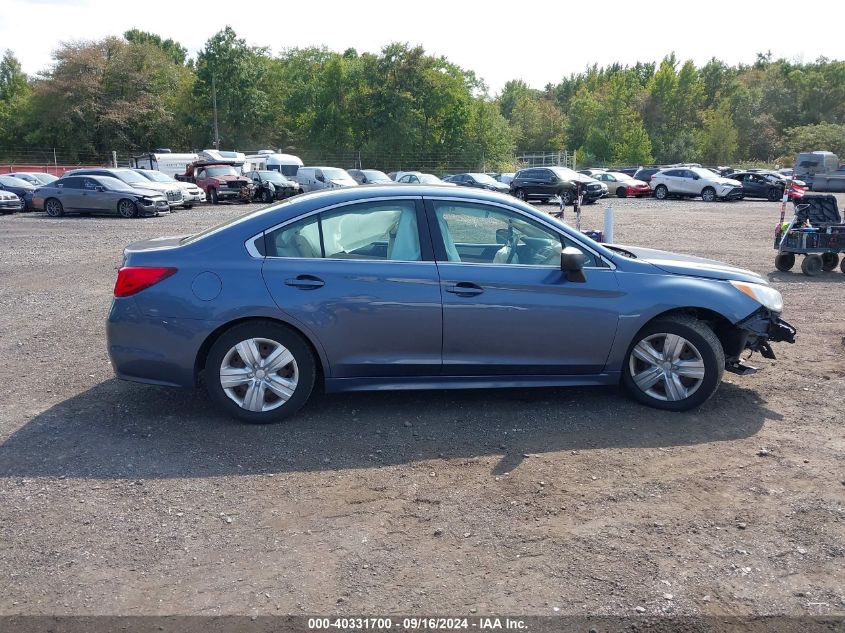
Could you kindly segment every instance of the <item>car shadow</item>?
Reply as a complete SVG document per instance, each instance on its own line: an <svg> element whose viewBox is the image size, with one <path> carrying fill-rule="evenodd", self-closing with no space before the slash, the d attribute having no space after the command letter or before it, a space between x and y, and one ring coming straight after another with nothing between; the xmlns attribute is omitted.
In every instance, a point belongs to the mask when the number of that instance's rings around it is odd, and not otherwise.
<svg viewBox="0 0 845 633"><path fill-rule="evenodd" d="M533 389L356 393L317 396L291 421L273 425L244 425L216 412L202 392L144 386L111 379L60 403L32 418L0 446L0 476L116 479L185 478L379 467L440 458L500 457L493 473L507 472L518 466L526 455L560 451L683 446L744 438L756 434L766 419L780 419L754 391L726 382L709 402L697 411L679 414L645 408L623 396L617 388Z"/></svg>
<svg viewBox="0 0 845 633"><path fill-rule="evenodd" d="M772 272L765 274L769 282L788 283L840 283L845 282L845 274L839 271L838 265L836 270L822 272L815 276L808 276L800 272L800 268L795 272Z"/></svg>

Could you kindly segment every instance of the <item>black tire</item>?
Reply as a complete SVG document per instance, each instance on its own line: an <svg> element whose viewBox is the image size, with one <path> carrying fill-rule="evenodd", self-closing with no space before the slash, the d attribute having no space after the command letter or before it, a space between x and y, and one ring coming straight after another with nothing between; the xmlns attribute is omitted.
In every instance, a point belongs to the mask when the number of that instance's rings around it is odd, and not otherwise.
<svg viewBox="0 0 845 633"><path fill-rule="evenodd" d="M268 204L273 202L274 201L274 197L272 193L268 190L264 190L262 194L262 199L264 203Z"/></svg>
<svg viewBox="0 0 845 633"><path fill-rule="evenodd" d="M768 201L775 202L781 200L782 196L782 190L773 187L767 190L767 197Z"/></svg>
<svg viewBox="0 0 845 633"><path fill-rule="evenodd" d="M514 192L514 196L518 199L527 202L527 196L524 190L519 188L517 188Z"/></svg>
<svg viewBox="0 0 845 633"><path fill-rule="evenodd" d="M619 198L625 198L627 195L626 189L623 187L618 187L616 191L616 196Z"/></svg>
<svg viewBox="0 0 845 633"><path fill-rule="evenodd" d="M654 191L654 197L659 200L666 200L669 195L668 188L664 185L658 185Z"/></svg>
<svg viewBox="0 0 845 633"><path fill-rule="evenodd" d="M714 188L708 186L703 189L701 193L702 200L708 202L712 202L716 201L716 192Z"/></svg>
<svg viewBox="0 0 845 633"><path fill-rule="evenodd" d="M64 215L63 205L60 201L54 198L50 198L45 201L45 211L48 216L56 218Z"/></svg>
<svg viewBox="0 0 845 633"><path fill-rule="evenodd" d="M671 315L656 319L642 328L631 343L622 368L622 383L629 395L647 406L672 411L686 411L700 406L715 393L721 381L725 365L725 353L718 338L710 327L693 317L682 315ZM685 380L698 384L689 396L676 400L664 399L651 395L637 385L632 374L632 355L634 366L641 361L634 355L635 347L641 342L662 335L674 335L686 339L680 360L685 360L682 356L687 354L702 362L704 374L700 379L688 378ZM652 386L659 388L666 383L661 380ZM691 383L689 387L684 383L684 388L692 388Z"/></svg>
<svg viewBox="0 0 845 633"><path fill-rule="evenodd" d="M845 259L842 259L840 263L840 269L843 274L845 274Z"/></svg>
<svg viewBox="0 0 845 633"><path fill-rule="evenodd" d="M808 276L817 276L823 271L823 265L822 258L816 254L810 254L805 256L804 260L802 262L801 268L803 273Z"/></svg>
<svg viewBox="0 0 845 633"><path fill-rule="evenodd" d="M219 204L219 199L217 191L215 188L210 188L208 191L209 198L211 202L211 203L216 205Z"/></svg>
<svg viewBox="0 0 845 633"><path fill-rule="evenodd" d="M563 205L565 206L568 205L573 204L574 196L573 192L568 189L560 193L559 196Z"/></svg>
<svg viewBox="0 0 845 633"><path fill-rule="evenodd" d="M775 266L779 271L783 272L787 272L791 270L794 266L795 262L795 255L792 253L781 253L776 256L775 261Z"/></svg>
<svg viewBox="0 0 845 633"><path fill-rule="evenodd" d="M836 268L839 263L840 259L838 253L826 252L821 255L822 263L822 269L827 272L832 271Z"/></svg>
<svg viewBox="0 0 845 633"><path fill-rule="evenodd" d="M138 217L138 210L137 205L134 201L127 199L121 199L118 203L117 208L119 215L124 218L134 218Z"/></svg>
<svg viewBox="0 0 845 633"><path fill-rule="evenodd" d="M285 325L268 321L257 321L234 326L219 337L212 346L208 354L203 378L210 398L219 407L233 417L245 422L256 424L276 423L293 415L306 403L314 387L316 379L316 360L307 342L296 332ZM251 411L243 407L229 396L221 384L220 369L233 347L242 342L252 339L265 339L286 347L293 357L293 363L284 368L295 367L296 385L289 399L268 411ZM271 391L265 398L274 396Z"/></svg>
<svg viewBox="0 0 845 633"><path fill-rule="evenodd" d="M187 210L188 210L192 209L194 205L192 203L190 204L186 204L182 207Z"/></svg>

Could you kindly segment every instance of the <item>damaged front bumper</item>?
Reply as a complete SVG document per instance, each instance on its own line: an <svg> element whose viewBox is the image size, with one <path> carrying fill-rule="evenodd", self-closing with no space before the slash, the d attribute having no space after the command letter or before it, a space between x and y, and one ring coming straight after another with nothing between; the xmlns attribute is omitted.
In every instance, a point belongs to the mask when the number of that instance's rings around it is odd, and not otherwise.
<svg viewBox="0 0 845 633"><path fill-rule="evenodd" d="M795 343L796 328L785 321L778 314L762 307L734 325L729 332L723 334L722 339L726 360L726 369L735 373L744 374L754 373L757 369L744 364L740 359L740 355L746 350L753 352L759 352L764 358L777 359L770 343L782 342Z"/></svg>

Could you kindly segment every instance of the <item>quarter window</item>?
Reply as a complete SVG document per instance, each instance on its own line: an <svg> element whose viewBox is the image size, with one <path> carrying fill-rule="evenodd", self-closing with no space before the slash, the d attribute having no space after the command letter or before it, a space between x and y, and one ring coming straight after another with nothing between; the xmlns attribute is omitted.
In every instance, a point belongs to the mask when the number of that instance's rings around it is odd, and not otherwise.
<svg viewBox="0 0 845 633"><path fill-rule="evenodd" d="M414 201L387 201L344 208L318 214L267 233L264 241L268 256L279 257L379 260L396 261L421 261L421 253L416 211Z"/></svg>

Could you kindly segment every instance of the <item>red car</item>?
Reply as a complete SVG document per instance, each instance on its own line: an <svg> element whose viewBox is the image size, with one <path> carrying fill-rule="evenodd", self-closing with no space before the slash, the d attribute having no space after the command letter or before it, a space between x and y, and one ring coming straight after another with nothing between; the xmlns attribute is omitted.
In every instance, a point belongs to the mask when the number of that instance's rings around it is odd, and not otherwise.
<svg viewBox="0 0 845 633"><path fill-rule="evenodd" d="M609 194L614 195L620 198L629 197L649 197L653 194L648 183L633 178L621 172L614 172L606 171L596 173L593 178L602 182L608 187Z"/></svg>

